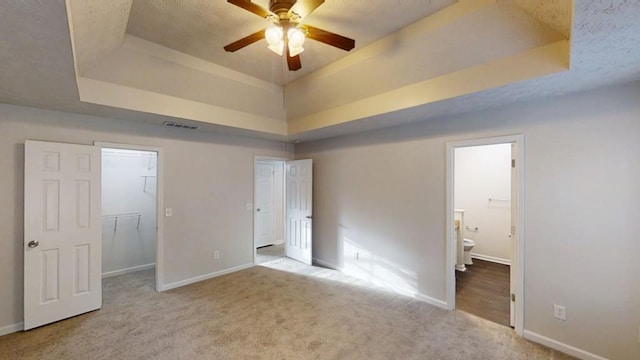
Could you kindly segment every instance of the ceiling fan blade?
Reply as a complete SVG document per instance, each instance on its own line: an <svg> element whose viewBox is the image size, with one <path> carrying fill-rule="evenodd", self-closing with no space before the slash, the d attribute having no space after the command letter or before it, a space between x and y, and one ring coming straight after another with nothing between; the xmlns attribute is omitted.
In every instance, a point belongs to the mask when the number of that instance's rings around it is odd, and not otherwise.
<svg viewBox="0 0 640 360"><path fill-rule="evenodd" d="M296 71L300 69L301 69L301 62L299 54L291 58L288 46L286 48L286 53L287 63L289 71Z"/></svg>
<svg viewBox="0 0 640 360"><path fill-rule="evenodd" d="M324 0L297 0L295 4L289 10L288 15L289 19L293 13L297 14L302 20L306 17L318 7L324 3Z"/></svg>
<svg viewBox="0 0 640 360"><path fill-rule="evenodd" d="M259 16L263 18L266 18L274 14L268 10L256 4L249 0L226 0L230 3L242 8Z"/></svg>
<svg viewBox="0 0 640 360"><path fill-rule="evenodd" d="M243 38L225 46L224 45L224 50L228 52L234 52L257 41L264 39L264 34L265 30L261 30L257 32Z"/></svg>
<svg viewBox="0 0 640 360"><path fill-rule="evenodd" d="M355 46L355 40L324 30L323 30L306 24L302 26L306 29L306 37L339 48L348 51L352 50Z"/></svg>

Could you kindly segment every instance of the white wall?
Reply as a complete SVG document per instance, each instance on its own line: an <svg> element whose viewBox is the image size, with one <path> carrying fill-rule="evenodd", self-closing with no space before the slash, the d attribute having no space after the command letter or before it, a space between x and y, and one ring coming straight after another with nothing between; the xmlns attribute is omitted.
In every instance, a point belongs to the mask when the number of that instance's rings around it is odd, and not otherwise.
<svg viewBox="0 0 640 360"><path fill-rule="evenodd" d="M511 255L511 245L509 236L511 217L510 211L511 171L511 144L497 144L493 145L455 148L454 173L454 208L465 210L464 216L463 237L474 240L476 244L472 250L472 254L476 254L485 259L509 263ZM466 226L479 229L469 231Z"/></svg>
<svg viewBox="0 0 640 360"><path fill-rule="evenodd" d="M85 144L91 144L95 141L111 142L162 147L164 157L164 206L173 208L173 217L164 218L165 283L172 283L219 271L253 263L253 214L245 205L253 202L253 169L255 156L290 157L282 143L190 130L175 129L152 125L0 104L0 187L0 236L0 329L23 322L23 222L24 140L28 139ZM220 260L213 262L212 250L220 250Z"/></svg>
<svg viewBox="0 0 640 360"><path fill-rule="evenodd" d="M155 263L156 251L156 214L157 156L155 152L112 149L103 149L102 154L102 268L103 274ZM139 214L139 218L135 215L117 216L125 214Z"/></svg>
<svg viewBox="0 0 640 360"><path fill-rule="evenodd" d="M637 159L640 152L640 82L629 85L441 119L323 141L296 145L296 157L314 159L314 257L336 266L346 264L344 247L358 246L370 254L361 267L378 278L392 279L397 286L439 300L445 300L445 150L447 142L520 133L524 135L526 157L524 166L525 248L525 330L612 359L640 359L638 336L640 324L640 243L637 226L640 215L640 170ZM552 310L553 303L567 306L567 321L554 320Z"/></svg>

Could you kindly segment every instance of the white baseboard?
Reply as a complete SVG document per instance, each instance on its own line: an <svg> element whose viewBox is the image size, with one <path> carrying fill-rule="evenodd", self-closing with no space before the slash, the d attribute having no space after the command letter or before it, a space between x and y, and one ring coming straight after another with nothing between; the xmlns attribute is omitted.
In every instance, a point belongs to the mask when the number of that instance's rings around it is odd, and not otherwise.
<svg viewBox="0 0 640 360"><path fill-rule="evenodd" d="M580 359L587 360L609 360L606 358L572 346L555 340L524 329L524 338L562 352Z"/></svg>
<svg viewBox="0 0 640 360"><path fill-rule="evenodd" d="M471 256L472 258L501 264L507 265L511 265L511 261L509 259L505 259L496 257L474 253L472 251Z"/></svg>
<svg viewBox="0 0 640 360"><path fill-rule="evenodd" d="M247 264L234 267L211 273L202 275L187 279L167 284L161 285L158 291L164 291L188 285L220 276L250 268L256 266L252 263Z"/></svg>
<svg viewBox="0 0 640 360"><path fill-rule="evenodd" d="M155 263L151 263L149 264L141 265L123 269L112 271L106 272L102 274L102 278L106 278L133 272L149 269L155 267Z"/></svg>
<svg viewBox="0 0 640 360"><path fill-rule="evenodd" d="M342 272L342 268L334 264L315 258L313 258L312 261L312 263L317 264L323 267L336 270Z"/></svg>
<svg viewBox="0 0 640 360"><path fill-rule="evenodd" d="M422 301L435 306L443 309L448 310L448 307L447 302L437 299L431 297L426 295L421 294L417 293L419 294L415 294L415 298L420 301Z"/></svg>
<svg viewBox="0 0 640 360"><path fill-rule="evenodd" d="M0 328L0 336L6 335L12 333L24 330L24 324L25 323L22 322L18 323L1 327Z"/></svg>

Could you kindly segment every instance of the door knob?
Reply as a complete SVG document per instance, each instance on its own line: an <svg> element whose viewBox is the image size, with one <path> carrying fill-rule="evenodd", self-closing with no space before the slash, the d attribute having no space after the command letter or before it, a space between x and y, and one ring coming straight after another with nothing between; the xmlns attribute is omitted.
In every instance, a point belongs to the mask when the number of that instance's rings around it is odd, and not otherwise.
<svg viewBox="0 0 640 360"><path fill-rule="evenodd" d="M257 212L260 212L260 208L257 208Z"/></svg>
<svg viewBox="0 0 640 360"><path fill-rule="evenodd" d="M306 216L307 219L312 219L312 216Z"/></svg>
<svg viewBox="0 0 640 360"><path fill-rule="evenodd" d="M40 243L36 240L32 240L27 244L29 248L34 248L38 246L39 244Z"/></svg>

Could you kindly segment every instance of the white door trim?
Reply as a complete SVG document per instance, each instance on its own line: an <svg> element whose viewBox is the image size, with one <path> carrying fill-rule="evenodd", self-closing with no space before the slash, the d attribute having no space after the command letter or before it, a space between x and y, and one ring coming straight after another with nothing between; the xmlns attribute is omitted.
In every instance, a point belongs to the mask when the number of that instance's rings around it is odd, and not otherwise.
<svg viewBox="0 0 640 360"><path fill-rule="evenodd" d="M524 276L525 269L524 258L524 205L525 201L524 194L524 135L509 135L503 136L451 142L447 142L446 147L446 299L447 309L451 310L455 309L455 258L456 254L454 243L455 239L454 224L454 148L510 143L515 143L517 147L516 161L517 191L517 218L515 262L514 266L516 287L515 292L516 299L515 320L515 332L522 337L524 333Z"/></svg>
<svg viewBox="0 0 640 360"><path fill-rule="evenodd" d="M253 170L254 187L252 208L253 216L253 239L252 244L253 260L253 264L256 264L256 260L257 252L256 248L257 230L257 214L256 210L257 192L257 180L256 167L258 162L285 162L293 159L289 157L278 157L264 156L254 155ZM284 188L282 190L283 197L286 197L286 192ZM284 227L285 218L283 213L282 218ZM283 181L283 187L287 186L285 181ZM283 204L286 204L286 199L283 199ZM283 207L283 211L284 213L284 205Z"/></svg>
<svg viewBox="0 0 640 360"><path fill-rule="evenodd" d="M157 171L156 217L156 223L157 227L156 238L156 258L155 265L156 291L165 291L164 260L164 239L163 234L164 206L163 198L164 192L163 163L164 157L162 147L128 144L94 141L94 145L104 148L124 149L157 152Z"/></svg>

